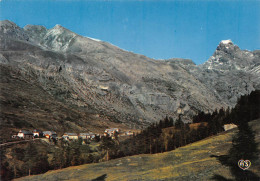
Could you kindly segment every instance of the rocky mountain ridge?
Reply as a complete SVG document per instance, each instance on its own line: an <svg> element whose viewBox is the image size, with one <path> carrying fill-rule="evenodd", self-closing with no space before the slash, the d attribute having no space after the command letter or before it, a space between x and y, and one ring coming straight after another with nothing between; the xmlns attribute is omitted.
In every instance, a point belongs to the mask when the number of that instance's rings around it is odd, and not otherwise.
<svg viewBox="0 0 260 181"><path fill-rule="evenodd" d="M30 25L21 28L9 21L0 21L0 64L2 69L8 68L17 79L25 81L30 85L35 85L54 100L70 107L77 112L89 112L78 118L58 112L53 122L48 123L47 127L65 119L69 122L73 119L74 128L79 131L84 124L88 124L91 118L94 129L95 124L102 126L106 123L116 123L130 127L144 125L157 121L168 115L176 118L179 114L183 114L186 120L199 111L208 111L234 105L239 96L260 88L260 51L253 52L242 50L230 41L222 41L208 61L201 65L196 65L190 60L182 59L156 60L140 55L125 51L106 42L98 41L78 35L59 25L49 30L42 26ZM4 124L14 126L9 114L2 110L2 117ZM2 90L1 99L8 102L10 96L14 95L14 90L10 89L6 92ZM10 81L8 73L3 73L1 87L12 85L15 89L15 83L4 83L3 79ZM31 127L35 127L36 117L35 120L30 121ZM17 119L21 118L22 114L15 113ZM53 111L49 110L49 115L54 115ZM70 127L60 128L65 130ZM15 90L22 92L24 90Z"/></svg>

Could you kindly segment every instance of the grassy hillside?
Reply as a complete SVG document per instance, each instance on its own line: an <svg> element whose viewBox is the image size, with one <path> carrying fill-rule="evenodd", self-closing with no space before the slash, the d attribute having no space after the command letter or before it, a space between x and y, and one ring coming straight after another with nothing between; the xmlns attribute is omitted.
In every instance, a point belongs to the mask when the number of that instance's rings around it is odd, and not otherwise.
<svg viewBox="0 0 260 181"><path fill-rule="evenodd" d="M226 177L231 178L228 167L222 166L216 158L211 156L213 155L217 156L226 154L231 145L232 136L236 133L237 129L234 129L220 134L186 146L179 148L174 151L151 155L139 155L117 159L102 163L93 164L89 164L62 169L60 170L50 171L45 174L21 178L17 180L92 180L98 178L102 179L106 177L106 180L209 180L215 174L219 174ZM259 119L250 123L252 127L256 132L256 140L259 144L260 140L259 134L260 128ZM251 165L250 170L260 175L260 173L256 171L260 169L260 162Z"/></svg>

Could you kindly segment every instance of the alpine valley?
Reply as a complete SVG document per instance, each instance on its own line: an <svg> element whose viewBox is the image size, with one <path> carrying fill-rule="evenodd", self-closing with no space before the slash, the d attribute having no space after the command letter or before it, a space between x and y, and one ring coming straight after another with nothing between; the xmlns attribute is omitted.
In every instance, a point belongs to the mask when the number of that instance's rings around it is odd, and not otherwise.
<svg viewBox="0 0 260 181"><path fill-rule="evenodd" d="M182 113L183 120L190 121L191 117L200 111L211 112L217 109L230 107L234 106L239 97L260 88L260 50L251 51L242 50L230 40L221 41L212 56L203 65L197 65L188 59L174 58L166 60L157 60L141 55L126 51L108 43L81 36L59 25L49 29L36 25L28 25L23 28L18 27L15 23L6 20L0 22L0 81L1 91L0 98L1 112L0 116L2 137L10 136L12 132L22 128L31 129L53 130L59 133L67 131L87 131L100 132L109 127L119 127L123 129L139 129L163 118L167 115L176 118Z"/></svg>

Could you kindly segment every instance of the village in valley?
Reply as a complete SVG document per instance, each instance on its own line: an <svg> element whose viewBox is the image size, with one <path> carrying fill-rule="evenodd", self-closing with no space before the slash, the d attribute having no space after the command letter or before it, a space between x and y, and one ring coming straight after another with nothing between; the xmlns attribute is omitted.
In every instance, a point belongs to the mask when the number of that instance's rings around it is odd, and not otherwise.
<svg viewBox="0 0 260 181"><path fill-rule="evenodd" d="M131 136L135 134L133 131L122 131L118 128L108 128L110 129L105 129L103 134L101 134L90 132L79 133L71 132L65 132L63 135L59 137L58 134L54 131L43 131L36 129L32 131L26 130L21 129L16 135L12 135L12 139L19 139L28 140L38 138L43 138L51 140L62 140L71 141L81 139L84 141L99 140L103 137L109 137L112 139L116 139L119 137L124 137ZM225 131L238 127L234 124L225 124L223 127ZM190 124L194 126L198 126L196 122L195 124Z"/></svg>
<svg viewBox="0 0 260 181"><path fill-rule="evenodd" d="M131 136L135 134L134 133L133 131L122 131L118 128L110 128L105 130L103 134L101 134L89 132L82 133L66 132L60 137L58 135L55 131L43 131L36 129L32 130L34 131L25 130L21 129L16 135L12 135L12 138L15 139L28 139L41 138L54 139L58 140L61 139L69 141L73 140L77 140L81 138L81 139L86 140L92 140L96 138L102 138L103 136L107 136L113 138L111 139L115 139L117 137ZM232 129L236 127L238 127L234 124L225 124L223 127L225 131ZM193 124L191 125L196 125L194 124Z"/></svg>
<svg viewBox="0 0 260 181"><path fill-rule="evenodd" d="M62 139L68 141L76 140L80 139L90 141L95 139L99 139L103 137L104 136L111 137L112 139L116 139L116 137L130 136L134 134L134 132L130 131L122 131L118 128L110 128L105 130L103 134L99 134L90 132L78 133L70 132L66 132L61 136L59 137L57 133L54 131L43 131L36 129L32 130L34 131L25 130L21 129L17 134L12 136L13 139L23 139L28 140L38 138L43 138L55 140L60 140Z"/></svg>

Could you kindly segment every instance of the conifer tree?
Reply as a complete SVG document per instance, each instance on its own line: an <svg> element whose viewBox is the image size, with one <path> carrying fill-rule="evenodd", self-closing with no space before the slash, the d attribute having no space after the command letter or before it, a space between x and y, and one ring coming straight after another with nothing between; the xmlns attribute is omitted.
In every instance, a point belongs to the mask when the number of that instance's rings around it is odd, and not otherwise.
<svg viewBox="0 0 260 181"><path fill-rule="evenodd" d="M37 154L38 154L36 146L35 147L34 143L30 142L27 147L25 151L24 159L25 165L24 163L24 168L28 171L28 175L30 176L32 172L33 167L35 166Z"/></svg>
<svg viewBox="0 0 260 181"><path fill-rule="evenodd" d="M71 157L71 149L70 145L68 146L67 146L64 153L65 161L65 167L70 166L72 158Z"/></svg>
<svg viewBox="0 0 260 181"><path fill-rule="evenodd" d="M82 142L82 140L76 140L78 141L73 141L70 146L71 148L71 153L70 151L71 157L70 155L71 159L71 164L72 166L79 165L80 163L80 154L81 156L80 150L80 146Z"/></svg>
<svg viewBox="0 0 260 181"><path fill-rule="evenodd" d="M170 117L169 120L169 127L171 127L175 124L172 123L174 122L172 117Z"/></svg>
<svg viewBox="0 0 260 181"><path fill-rule="evenodd" d="M178 119L176 120L175 125L176 128L180 129L185 126L184 125L184 124L181 117L183 115L180 114Z"/></svg>
<svg viewBox="0 0 260 181"><path fill-rule="evenodd" d="M56 148L53 156L52 163L52 164L54 168L55 169L59 169L57 168L61 169L65 164L65 158L63 157L64 155L63 156L64 149L60 148L57 149Z"/></svg>
<svg viewBox="0 0 260 181"><path fill-rule="evenodd" d="M40 149L37 157L36 157L34 170L36 174L37 173L43 173L47 172L50 168L48 160L48 158L47 154L44 149L44 151L40 151Z"/></svg>
<svg viewBox="0 0 260 181"><path fill-rule="evenodd" d="M239 132L234 137L232 141L232 146L230 150L229 149L228 160L228 164L233 175L235 176L236 180L251 180L257 178L257 177L250 172L246 170L243 170L238 167L238 161L242 159L243 160L250 160L253 166L257 160L258 156L258 153L257 144L255 141L255 137L254 133L250 127L249 126L247 122L240 122L242 123L238 126Z"/></svg>
<svg viewBox="0 0 260 181"><path fill-rule="evenodd" d="M110 157L109 152L110 152L115 149L115 142L110 138L112 137L106 136L104 137L102 137L100 147L102 151L103 149L106 153L106 160L108 161Z"/></svg>

